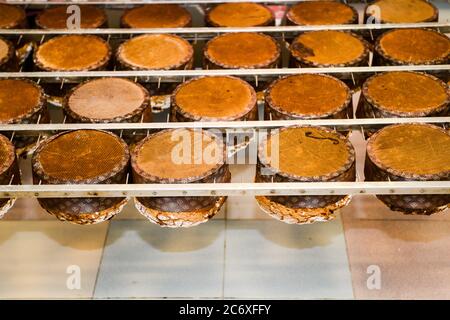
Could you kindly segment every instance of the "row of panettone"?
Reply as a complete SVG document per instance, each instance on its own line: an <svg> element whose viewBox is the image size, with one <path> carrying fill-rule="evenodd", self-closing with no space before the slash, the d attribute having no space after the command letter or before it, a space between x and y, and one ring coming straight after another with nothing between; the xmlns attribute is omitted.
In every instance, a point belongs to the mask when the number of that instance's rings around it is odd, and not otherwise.
<svg viewBox="0 0 450 320"><path fill-rule="evenodd" d="M352 6L336 1L318 1L300 2L287 9L286 20L288 24L301 25L354 24L358 24L358 13ZM272 10L263 4L243 2L241 3L224 3L208 8L205 14L205 21L207 25L215 27L250 27L275 25L275 16ZM438 9L432 4L424 0L376 0L365 8L365 22L371 22L372 17L376 17L377 21L383 23L411 23L438 21ZM125 10L120 19L121 26L127 28L173 28L188 27L192 25L192 17L190 12L181 6L170 4L149 4ZM53 6L37 12L31 10L27 12L20 7L0 3L0 28L22 28L33 24L40 28L50 29L67 28L67 20L73 12L68 6ZM99 28L108 26L108 20L105 11L97 7L89 5L80 5L80 28ZM34 18L30 24L28 21L27 16Z"/></svg>
<svg viewBox="0 0 450 320"><path fill-rule="evenodd" d="M374 47L360 36L351 32L335 30L312 31L301 33L288 44L291 57L291 67L344 67L369 65L370 51L374 52L373 65L433 65L449 63L450 41L446 35L430 29L416 29L397 29L385 32L377 38ZM167 70L192 69L194 65L194 48L188 41L177 35L165 34L143 34L122 42L116 49L101 37L92 35L63 35L53 37L38 46L34 45L33 55L34 69L48 71L84 71L125 69L126 70ZM267 34L242 32L219 35L208 41L203 48L203 69L240 69L273 68L280 66L281 52L280 42ZM19 69L20 58L26 54L19 55L11 41L0 37L0 71L15 71Z"/></svg>
<svg viewBox="0 0 450 320"><path fill-rule="evenodd" d="M342 81L329 75L319 74L300 74L278 78L268 85L264 93L265 107L264 112L259 117L257 105L257 94L253 86L240 78L229 76L210 76L194 78L180 84L171 92L169 120L173 122L200 121L245 121L263 119L270 120L317 119L340 119L353 118L353 91ZM356 118L417 117L444 116L449 115L450 91L448 84L434 76L424 73L399 71L372 75L362 84L362 97L356 110ZM66 123L109 123L126 122L133 123L152 122L153 115L151 93L142 85L125 78L97 78L79 84L71 88L61 100ZM0 124L16 124L49 123L58 119L50 119L47 101L51 99L40 84L24 79L0 79ZM12 140L19 154L30 151L38 137L17 135ZM132 145L147 134L145 130L141 131L123 133L123 138Z"/></svg>
<svg viewBox="0 0 450 320"><path fill-rule="evenodd" d="M231 179L225 143L221 134L199 129L167 129L150 134L130 150L120 137L110 132L97 130L82 130L62 132L41 142L32 156L33 184L121 184L128 183L149 184L229 183ZM295 126L272 130L258 141L257 165L255 182L350 182L356 179L355 153L352 145L344 135L325 127ZM371 181L432 181L448 180L450 175L450 133L446 130L429 124L404 124L384 127L369 138L365 168L365 179ZM205 222L217 213L227 198L212 191L209 196L168 196L138 197L134 199L136 208L151 221L162 226L173 227L189 227ZM335 195L330 188L330 195L310 195L304 190L298 190L298 194L288 196L275 192L268 196L257 196L256 200L264 211L283 222L302 224L333 219L335 211L348 204L351 196ZM121 211L129 199L126 192L119 197L73 198L38 198L40 205L48 212L61 220L81 224L91 224L108 220ZM379 199L393 210L411 214L430 214L447 209L450 203L450 194L419 195L378 195ZM20 184L20 176L12 143L0 134L1 184ZM2 215L13 205L15 199L2 199ZM130 163L132 176L128 176Z"/></svg>

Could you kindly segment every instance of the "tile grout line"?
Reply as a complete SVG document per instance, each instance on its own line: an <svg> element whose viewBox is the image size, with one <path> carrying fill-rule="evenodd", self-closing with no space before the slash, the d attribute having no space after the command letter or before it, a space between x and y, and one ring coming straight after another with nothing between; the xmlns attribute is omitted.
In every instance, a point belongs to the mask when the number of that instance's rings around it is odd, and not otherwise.
<svg viewBox="0 0 450 320"><path fill-rule="evenodd" d="M97 287L98 281L99 276L101 271L101 268L103 261L105 250L105 248L109 234L112 221L110 219L108 222L108 226L106 231L102 249L102 251L99 262L96 276L94 284L93 292L92 293L91 300L95 299L95 295Z"/></svg>
<svg viewBox="0 0 450 320"><path fill-rule="evenodd" d="M341 225L344 239L345 245L346 254L348 266L350 274L350 279L352 291L352 295L354 300L356 299L355 288L353 281L353 276L352 265L350 259L349 249L346 236L345 224L343 215L341 213Z"/></svg>
<svg viewBox="0 0 450 320"><path fill-rule="evenodd" d="M225 299L225 284L226 264L226 252L227 244L226 246L227 238L227 233L228 213L228 207L227 205L225 209L224 220L224 240L223 251L224 249L223 256L223 264L222 287L222 292L221 299Z"/></svg>

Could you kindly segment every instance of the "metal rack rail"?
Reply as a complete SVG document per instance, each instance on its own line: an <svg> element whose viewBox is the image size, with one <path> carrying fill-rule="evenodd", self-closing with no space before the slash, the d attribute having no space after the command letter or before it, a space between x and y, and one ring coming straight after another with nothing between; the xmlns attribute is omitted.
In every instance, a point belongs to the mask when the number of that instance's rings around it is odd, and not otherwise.
<svg viewBox="0 0 450 320"><path fill-rule="evenodd" d="M338 30L353 31L357 32L378 30L380 31L393 29L416 28L432 28L439 29L442 33L450 32L450 23L446 22L427 22L425 23L408 23L385 24L356 24L334 25L306 26L275 26L253 27L197 27L175 28L114 28L92 29L0 29L0 34L9 35L48 35L71 34L86 34L109 35L157 34L166 33L172 34L187 35L202 35L211 37L218 34L237 32L262 32L270 34L276 33L279 34L300 33L298 32L325 30Z"/></svg>
<svg viewBox="0 0 450 320"><path fill-rule="evenodd" d="M168 196L172 197L183 196L220 196L293 195L342 195L365 194L446 194L450 193L450 181L415 181L411 182L322 182L300 183L237 183L181 184L117 184L75 185L18 185L0 186L0 198L21 197L35 198L50 197L54 198L75 197L123 197L136 196L155 197Z"/></svg>
<svg viewBox="0 0 450 320"><path fill-rule="evenodd" d="M0 72L0 78L32 78L41 81L69 79L73 79L107 77L121 77L132 78L144 82L156 82L173 80L178 81L188 78L203 76L211 76L232 75L253 80L257 77L261 80L288 75L309 73L312 74L320 73L333 74L339 74L343 78L351 79L355 75L367 76L376 73L396 71L418 71L434 73L450 72L450 65L418 65L414 66L388 66L354 67L318 68L287 68L265 69L226 69L208 70L204 69L200 70L169 70L165 71L161 70L153 71L97 71L75 72Z"/></svg>
<svg viewBox="0 0 450 320"><path fill-rule="evenodd" d="M362 128L373 129L388 125L407 123L428 123L438 125L446 126L450 125L450 117L430 117L426 118L380 118L358 119L328 119L306 120L282 120L248 121L194 122L163 122L141 123L101 123L97 124L83 123L63 123L41 124L0 124L0 132L26 132L37 135L44 132L48 132L70 130L94 129L105 130L116 130L131 131L142 130L165 129L190 128L195 129L241 129L245 130L252 129L267 129L298 125L334 127L338 130L352 129L359 130Z"/></svg>

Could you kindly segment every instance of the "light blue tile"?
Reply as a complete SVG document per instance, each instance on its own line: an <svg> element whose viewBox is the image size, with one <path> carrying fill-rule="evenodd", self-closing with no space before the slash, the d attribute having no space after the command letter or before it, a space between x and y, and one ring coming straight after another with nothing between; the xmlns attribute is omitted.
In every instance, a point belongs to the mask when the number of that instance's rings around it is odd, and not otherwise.
<svg viewBox="0 0 450 320"><path fill-rule="evenodd" d="M346 247L340 220L303 226L289 225L275 221L228 221L226 235L226 257L224 291L225 298L297 298L301 299L330 298L353 298L350 272L346 252Z"/></svg>
<svg viewBox="0 0 450 320"><path fill-rule="evenodd" d="M112 221L109 232L95 292L94 298L123 297L140 297L144 298L177 297L193 298L203 297L208 298L221 297L223 289L224 224L224 220L216 220L188 229L174 229L162 228L146 221Z"/></svg>

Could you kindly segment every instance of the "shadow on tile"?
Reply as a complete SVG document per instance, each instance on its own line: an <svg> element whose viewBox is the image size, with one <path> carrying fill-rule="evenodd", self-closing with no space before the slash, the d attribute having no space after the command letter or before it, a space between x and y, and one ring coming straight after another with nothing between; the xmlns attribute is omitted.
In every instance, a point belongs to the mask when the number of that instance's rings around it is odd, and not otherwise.
<svg viewBox="0 0 450 320"><path fill-rule="evenodd" d="M345 231L348 232L359 229L365 230L370 229L375 232L382 233L386 238L400 240L404 242L428 243L447 238L449 235L446 229L435 228L439 222L435 220L409 220L405 219L395 220L391 219L387 220L352 220L349 218L344 217L343 222ZM443 221L440 223L449 223Z"/></svg>
<svg viewBox="0 0 450 320"><path fill-rule="evenodd" d="M257 223L245 223L248 221L234 221L231 223L227 223L227 230L245 231L243 230L252 231L250 230L256 231L265 239L275 244L286 248L297 249L306 249L316 247L324 247L333 243L342 233L340 229L329 225L332 224L339 223L338 221L320 222L307 225L289 225L274 219L266 220L257 220ZM297 239L297 241L293 241L293 239Z"/></svg>
<svg viewBox="0 0 450 320"><path fill-rule="evenodd" d="M339 298L349 299L353 297L349 267L347 260L345 244L340 221L336 220L331 222L300 226L289 225L275 221L236 221L228 222L226 236L226 254L224 296L231 298L298 298L302 299Z"/></svg>
<svg viewBox="0 0 450 320"><path fill-rule="evenodd" d="M165 229L158 226L140 221L118 221L112 222L104 252L95 293L96 298L114 297L119 298L126 297L162 298L166 297L177 298L191 298L210 297L217 298L222 296L222 290L224 246L224 221L217 221L210 222L194 228L177 230Z"/></svg>
<svg viewBox="0 0 450 320"><path fill-rule="evenodd" d="M134 220L133 223L128 223L122 224L120 220L116 220L112 223L120 223L120 227L116 227L115 230L108 235L107 247L113 244L128 233L135 233L145 242L152 247L160 251L167 252L184 252L195 251L209 246L217 240L217 238L221 236L221 231L217 230L217 232L211 232L211 221L205 223L191 228L176 228L176 229L158 226L146 220ZM195 237L196 241L180 241L180 239L190 238Z"/></svg>
<svg viewBox="0 0 450 320"><path fill-rule="evenodd" d="M39 233L44 235L49 239L53 240L61 246L78 250L97 250L103 248L104 242L102 241L93 241L98 238L98 233L106 231L109 222L105 222L101 224L82 226L56 220L57 221L6 221L0 222L0 226L9 226L7 227L3 227L0 236L0 245L1 245L7 242L17 234L24 233Z"/></svg>

